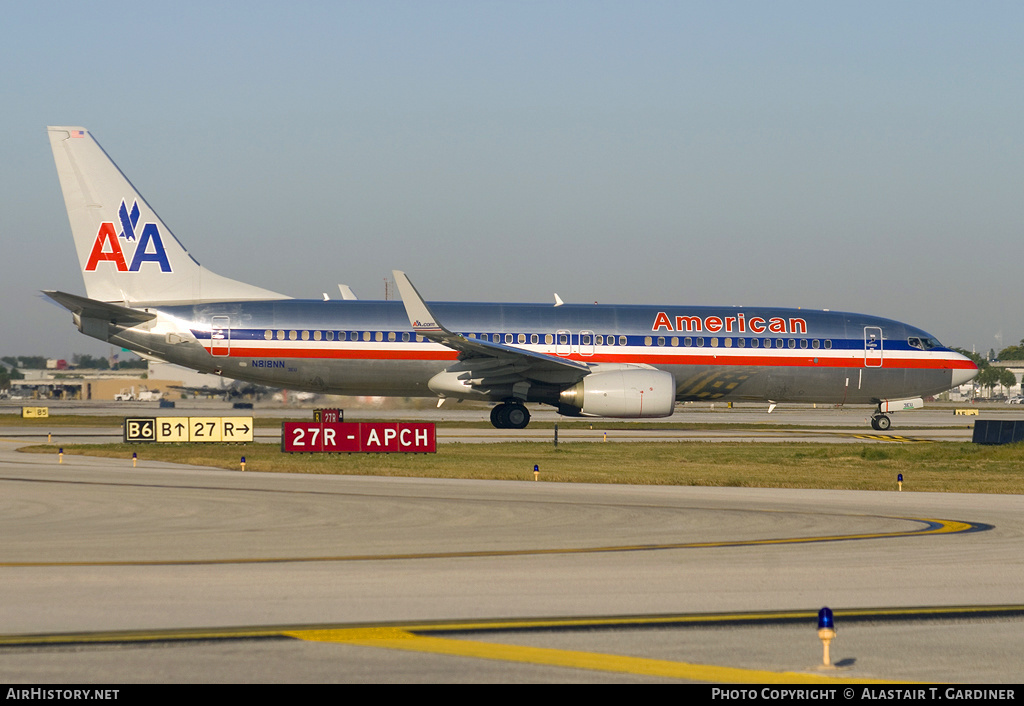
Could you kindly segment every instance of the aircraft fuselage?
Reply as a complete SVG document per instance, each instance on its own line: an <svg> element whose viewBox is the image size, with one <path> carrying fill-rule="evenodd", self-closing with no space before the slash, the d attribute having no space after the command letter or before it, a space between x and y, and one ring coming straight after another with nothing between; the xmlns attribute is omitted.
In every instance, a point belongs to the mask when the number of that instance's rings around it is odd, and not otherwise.
<svg viewBox="0 0 1024 706"><path fill-rule="evenodd" d="M603 364L638 364L673 373L678 401L701 400L845 403L876 403L881 400L937 394L974 375L973 362L937 344L926 332L893 320L848 313L785 309L703 307L434 303L430 306L448 328L470 339L482 339L599 367ZM457 352L415 334L401 302L282 300L263 302L232 302L140 308L159 315L155 321L117 332L111 339L137 351L225 377L299 390L348 395L437 396L427 382L457 361ZM532 383L525 401L556 404L565 380ZM513 395L510 387L497 380L477 393L480 400L503 400Z"/></svg>

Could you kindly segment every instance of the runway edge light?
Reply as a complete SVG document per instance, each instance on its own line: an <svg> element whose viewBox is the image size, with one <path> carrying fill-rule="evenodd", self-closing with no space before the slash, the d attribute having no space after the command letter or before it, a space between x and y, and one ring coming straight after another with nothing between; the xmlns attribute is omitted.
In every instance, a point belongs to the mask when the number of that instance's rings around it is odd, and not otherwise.
<svg viewBox="0 0 1024 706"><path fill-rule="evenodd" d="M897 480L898 484L898 488L901 493L902 489L903 479L903 474L899 472Z"/></svg>
<svg viewBox="0 0 1024 706"><path fill-rule="evenodd" d="M536 482L539 478L539 465L535 464L534 469L534 479Z"/></svg>
<svg viewBox="0 0 1024 706"><path fill-rule="evenodd" d="M832 610L827 607L824 607L818 611L818 634L823 644L823 667L832 667L830 656L830 644L836 635Z"/></svg>

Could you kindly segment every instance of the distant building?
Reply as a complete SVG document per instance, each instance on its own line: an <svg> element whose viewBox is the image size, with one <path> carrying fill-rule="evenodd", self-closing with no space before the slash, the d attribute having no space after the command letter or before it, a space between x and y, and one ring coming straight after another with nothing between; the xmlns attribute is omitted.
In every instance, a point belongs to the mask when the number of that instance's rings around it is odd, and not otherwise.
<svg viewBox="0 0 1024 706"><path fill-rule="evenodd" d="M182 386L181 379L157 379L149 375L147 369L112 370L68 370L65 361L56 361L52 368L47 360L47 369L23 370L24 378L19 380L11 380L9 394L11 398L36 399L115 400L118 396L131 398L152 397L158 390L161 397L175 397L179 396L171 386ZM65 363L63 368L57 366L58 362Z"/></svg>

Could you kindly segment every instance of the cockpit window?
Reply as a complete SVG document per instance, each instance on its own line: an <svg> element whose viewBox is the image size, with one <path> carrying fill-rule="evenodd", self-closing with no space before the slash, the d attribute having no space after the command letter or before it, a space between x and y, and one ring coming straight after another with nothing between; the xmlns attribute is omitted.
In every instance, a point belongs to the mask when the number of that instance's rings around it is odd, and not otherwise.
<svg viewBox="0 0 1024 706"><path fill-rule="evenodd" d="M908 342L911 347L923 350L931 350L942 346L937 340L927 337L915 337L913 336L908 338Z"/></svg>

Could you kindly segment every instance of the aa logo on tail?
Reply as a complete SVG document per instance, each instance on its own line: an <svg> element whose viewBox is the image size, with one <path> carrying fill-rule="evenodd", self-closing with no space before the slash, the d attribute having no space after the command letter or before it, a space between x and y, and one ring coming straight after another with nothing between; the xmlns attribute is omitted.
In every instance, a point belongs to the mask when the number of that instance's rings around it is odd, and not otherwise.
<svg viewBox="0 0 1024 706"><path fill-rule="evenodd" d="M144 223L140 234L136 234L140 213L137 201L133 202L133 206L130 212L123 199L118 213L122 232L118 233L113 222L105 222L100 224L91 252L84 270L90 272L96 271L98 264L105 261L113 262L118 272L138 272L144 262L153 262L159 264L161 272L171 272L172 270L156 223ZM129 264L126 258L125 251L118 239L124 239L125 245L134 244L134 250L128 253L132 257Z"/></svg>

